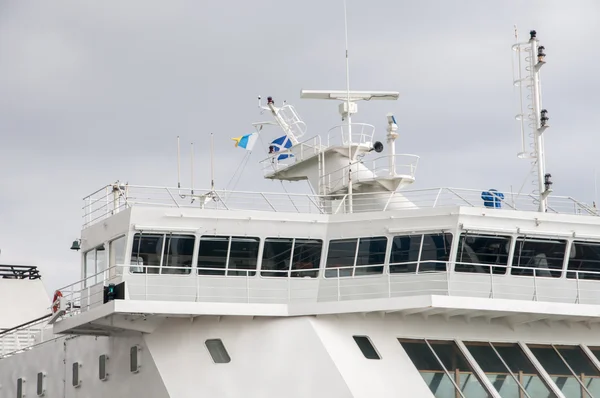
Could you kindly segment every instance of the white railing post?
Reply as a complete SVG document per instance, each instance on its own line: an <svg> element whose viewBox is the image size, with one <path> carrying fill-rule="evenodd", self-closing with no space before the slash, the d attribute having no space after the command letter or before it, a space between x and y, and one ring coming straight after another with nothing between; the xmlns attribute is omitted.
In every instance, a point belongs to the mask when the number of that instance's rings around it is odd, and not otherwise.
<svg viewBox="0 0 600 398"><path fill-rule="evenodd" d="M250 271L246 270L246 285L247 299L247 303L250 303L250 295L249 278L249 272Z"/></svg>
<svg viewBox="0 0 600 398"><path fill-rule="evenodd" d="M494 298L494 292L493 275L493 268L490 264L489 268L490 276L490 298Z"/></svg>
<svg viewBox="0 0 600 398"><path fill-rule="evenodd" d="M448 263L444 263L446 264L446 273L447 291L447 295L450 296L451 296L450 283L450 274L449 270Z"/></svg>
<svg viewBox="0 0 600 398"><path fill-rule="evenodd" d="M337 278L337 300L340 301L341 301L340 281L340 275L339 268L336 268Z"/></svg>
<svg viewBox="0 0 600 398"><path fill-rule="evenodd" d="M435 208L437 204L439 198L443 189L444 188L439 188L438 192L434 201L432 208Z"/></svg>
<svg viewBox="0 0 600 398"><path fill-rule="evenodd" d="M388 290L388 298L391 298L391 275L388 268L387 276Z"/></svg>
<svg viewBox="0 0 600 398"><path fill-rule="evenodd" d="M580 292L579 275L579 271L575 271L576 276L576 280L577 294L575 303L580 303Z"/></svg>
<svg viewBox="0 0 600 398"><path fill-rule="evenodd" d="M536 275L536 271L537 270L533 269L533 276L534 288L534 292L533 301L537 301L537 286Z"/></svg>

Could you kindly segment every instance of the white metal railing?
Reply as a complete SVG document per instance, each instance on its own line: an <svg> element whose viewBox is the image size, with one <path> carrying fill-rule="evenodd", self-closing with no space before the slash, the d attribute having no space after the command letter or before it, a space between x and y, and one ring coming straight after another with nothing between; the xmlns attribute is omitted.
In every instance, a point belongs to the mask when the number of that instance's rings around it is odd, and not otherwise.
<svg viewBox="0 0 600 398"><path fill-rule="evenodd" d="M362 145L372 145L375 127L372 125L364 123L350 123L350 135L349 134L349 128L348 124L339 125L332 128L327 132L327 147L338 146L349 146L348 138L350 137L350 143Z"/></svg>
<svg viewBox="0 0 600 398"><path fill-rule="evenodd" d="M126 281L129 300L260 303L325 302L385 298L431 294L464 297L491 298L600 305L600 272L567 270L490 264L425 260L388 265L380 264L334 268L278 271L274 270L238 269L232 270L235 276L225 276L225 268L162 267L152 266L120 265L88 278L98 284L81 288L86 282L80 281L61 289L66 310L66 318L89 310L104 303L104 285ZM457 272L452 270L457 266L474 272ZM121 275L112 278L108 275Z"/></svg>
<svg viewBox="0 0 600 398"><path fill-rule="evenodd" d="M267 158L260 162L265 178L277 172L287 168L294 164L316 156L322 153L326 148L321 143L321 136L316 136L299 143L286 150L274 152Z"/></svg>
<svg viewBox="0 0 600 398"><path fill-rule="evenodd" d="M44 317L41 319L4 331L0 331L0 359L25 350L35 345L43 342L54 336L48 324L48 317Z"/></svg>
<svg viewBox="0 0 600 398"><path fill-rule="evenodd" d="M86 227L132 206L159 206L177 208L199 208L229 210L251 210L300 213L324 213L324 201L346 201L346 195L326 195L225 191L192 191L188 189L126 185L117 198L110 194L113 186L109 185L84 198L83 226ZM353 195L354 201L353 212L379 211L393 209L410 201L410 208L430 208L454 206L485 207L486 202L482 197L483 190L452 188L440 188L357 194ZM548 196L548 213L554 213L599 216L599 210L568 196ZM502 209L525 211L537 211L538 207L534 195L503 192L504 198L495 198ZM385 206L381 207L379 202L370 199L386 197Z"/></svg>
<svg viewBox="0 0 600 398"><path fill-rule="evenodd" d="M385 155L369 161L360 160L353 163L332 171L322 176L321 186L325 187L323 194L329 196L333 192L347 189L350 177L354 184L372 181L376 179L401 177L414 179L419 159L419 156L410 154L400 154L396 155ZM393 164L390 160L390 157L394 159ZM390 173L390 167L392 167L392 173ZM383 192L385 195L390 193ZM368 194L374 196L374 194Z"/></svg>
<svg viewBox="0 0 600 398"><path fill-rule="evenodd" d="M408 176L414 179L420 156L409 154L397 154L395 155L385 155L366 162L364 162L367 166L377 177L394 176ZM393 158L393 164L391 161Z"/></svg>

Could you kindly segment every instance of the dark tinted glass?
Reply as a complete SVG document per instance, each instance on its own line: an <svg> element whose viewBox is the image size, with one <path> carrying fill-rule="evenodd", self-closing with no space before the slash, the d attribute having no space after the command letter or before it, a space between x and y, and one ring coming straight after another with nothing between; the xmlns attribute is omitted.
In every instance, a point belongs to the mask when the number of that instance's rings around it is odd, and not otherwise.
<svg viewBox="0 0 600 398"><path fill-rule="evenodd" d="M418 261L422 237L421 235L416 235L412 236L395 236L392 241L392 246L390 256L390 273L415 273L417 269L417 261Z"/></svg>
<svg viewBox="0 0 600 398"><path fill-rule="evenodd" d="M327 270L325 276L327 277L348 276L352 276L354 263L355 261L358 239L342 239L340 240L333 240L329 242L328 252L326 266ZM350 267L339 270L339 275L337 270L330 268L339 268L342 267Z"/></svg>
<svg viewBox="0 0 600 398"><path fill-rule="evenodd" d="M371 237L367 238L359 238L358 253L356 263L355 275L381 274L383 271L383 265L385 261L385 257L387 246L387 237ZM374 267L360 267L365 265L379 265Z"/></svg>
<svg viewBox="0 0 600 398"><path fill-rule="evenodd" d="M229 244L229 237L217 236L202 236L200 240L198 259L198 274L203 275L225 275L225 271Z"/></svg>
<svg viewBox="0 0 600 398"><path fill-rule="evenodd" d="M510 248L511 238L498 236L481 236L469 234L462 234L460 237L458 250L456 259L457 263L454 269L459 272L490 273L490 269L496 274L502 274L506 273L506 267L508 263L508 255ZM490 267L485 265L501 265L505 267Z"/></svg>
<svg viewBox="0 0 600 398"><path fill-rule="evenodd" d="M227 276L252 276L256 274L257 263L260 240L259 238L245 237L232 237L227 268ZM251 271L244 271L246 270L253 270Z"/></svg>
<svg viewBox="0 0 600 398"><path fill-rule="evenodd" d="M363 354L367 359L372 359L377 360L381 359L378 353L370 340L367 336L353 336L353 338Z"/></svg>
<svg viewBox="0 0 600 398"><path fill-rule="evenodd" d="M271 276L286 277L290 268L290 262L292 254L293 242L293 238L266 238L264 245L261 269L261 276Z"/></svg>
<svg viewBox="0 0 600 398"><path fill-rule="evenodd" d="M535 268L536 276L551 277L560 277L562 268L566 245L566 241L535 239L527 239L520 236L517 240L513 260L511 274L516 275L533 276L533 269L523 269L517 267L524 267Z"/></svg>
<svg viewBox="0 0 600 398"><path fill-rule="evenodd" d="M575 272L567 272L567 278L573 278L599 280L600 278L600 243L582 242L573 242L571 248L570 257L568 263L568 270L573 271L581 271L577 276ZM587 273L589 272L599 272L597 273Z"/></svg>

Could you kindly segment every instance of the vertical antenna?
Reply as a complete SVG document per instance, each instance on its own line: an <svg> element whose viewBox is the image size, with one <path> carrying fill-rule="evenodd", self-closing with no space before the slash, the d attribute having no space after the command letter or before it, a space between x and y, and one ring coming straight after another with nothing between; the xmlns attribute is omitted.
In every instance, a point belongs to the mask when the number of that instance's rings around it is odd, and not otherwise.
<svg viewBox="0 0 600 398"><path fill-rule="evenodd" d="M352 163L353 159L352 154L352 146L351 123L350 100L350 87L349 64L348 39L347 16L347 11L346 0L343 1L344 7L344 18L345 40L345 53L346 75L347 102L346 103L348 135L348 155L349 159L348 182L348 188L349 212L353 213L353 200L352 195L353 191L352 180Z"/></svg>
<svg viewBox="0 0 600 398"><path fill-rule="evenodd" d="M181 188L180 179L180 138L181 137L177 136L177 186L179 190Z"/></svg>
<svg viewBox="0 0 600 398"><path fill-rule="evenodd" d="M528 127L532 129L530 135L533 141L533 152L529 157L533 159L533 164L537 171L537 200L540 212L547 212L547 197L552 192L551 185L552 187L551 175L546 173L545 165L544 139L543 134L548 127L548 111L542 108L541 91L541 86L539 72L540 68L546 63L545 58L544 47L539 45L536 30L531 30L529 41L522 43L517 43L512 47L517 53L519 60L519 68L521 65L521 54L525 52L525 59L526 65L524 69L529 74L525 77L521 78L521 67L519 71L518 79L513 83L520 86L521 102L523 98L521 86L525 85L530 91L530 96L531 104L529 108L532 111L526 115L523 112L517 116L521 119L522 129L525 118L528 122ZM521 152L520 157L525 157L525 154Z"/></svg>
<svg viewBox="0 0 600 398"><path fill-rule="evenodd" d="M211 170L211 192L214 191L214 144L213 133L211 133L211 145L210 150Z"/></svg>
<svg viewBox="0 0 600 398"><path fill-rule="evenodd" d="M194 144L192 141L191 146L191 195L194 195Z"/></svg>
<svg viewBox="0 0 600 398"><path fill-rule="evenodd" d="M598 201L597 190L597 171L595 167L594 169L594 197L593 206L595 210L597 202Z"/></svg>
<svg viewBox="0 0 600 398"><path fill-rule="evenodd" d="M516 47L515 50L517 53L517 74L516 78L513 74L513 80L517 83L515 83L519 89L519 113L516 119L520 121L521 145L521 151L518 155L519 158L527 158L528 156L526 148L524 112L523 107L523 98L522 71L521 56L520 51L521 51L520 47ZM515 43L518 43L518 31L517 26L515 23L514 28ZM514 65L513 63L513 73L514 75Z"/></svg>

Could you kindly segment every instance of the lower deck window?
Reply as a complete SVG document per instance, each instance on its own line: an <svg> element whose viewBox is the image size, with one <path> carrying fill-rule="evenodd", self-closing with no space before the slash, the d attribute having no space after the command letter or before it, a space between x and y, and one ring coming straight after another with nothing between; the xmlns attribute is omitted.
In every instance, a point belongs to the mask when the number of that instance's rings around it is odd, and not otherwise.
<svg viewBox="0 0 600 398"><path fill-rule="evenodd" d="M368 336L353 336L354 341L355 341L365 358L370 359L379 360L381 358Z"/></svg>
<svg viewBox="0 0 600 398"><path fill-rule="evenodd" d="M486 390L475 374L458 346L452 341L434 341L399 339L400 343L436 398L457 397L463 396L484 397L489 396Z"/></svg>
<svg viewBox="0 0 600 398"><path fill-rule="evenodd" d="M216 363L230 363L231 359L221 339L209 339L204 342L215 364Z"/></svg>

